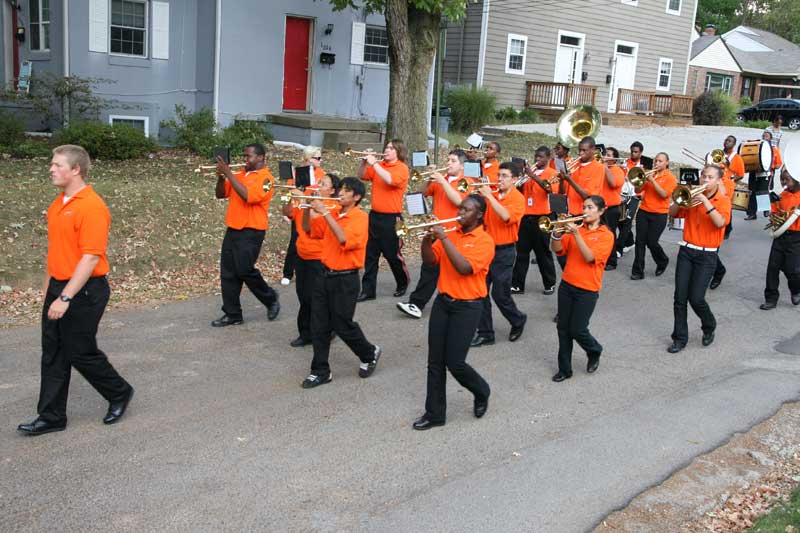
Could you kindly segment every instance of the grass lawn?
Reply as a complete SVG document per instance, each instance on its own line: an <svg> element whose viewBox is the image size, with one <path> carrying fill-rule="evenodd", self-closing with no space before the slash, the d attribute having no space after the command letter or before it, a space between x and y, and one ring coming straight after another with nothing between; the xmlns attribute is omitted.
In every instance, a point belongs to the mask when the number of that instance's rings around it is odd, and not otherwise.
<svg viewBox="0 0 800 533"><path fill-rule="evenodd" d="M800 530L800 486L792 492L789 502L777 505L767 514L758 519L749 531L760 533L798 533Z"/></svg>

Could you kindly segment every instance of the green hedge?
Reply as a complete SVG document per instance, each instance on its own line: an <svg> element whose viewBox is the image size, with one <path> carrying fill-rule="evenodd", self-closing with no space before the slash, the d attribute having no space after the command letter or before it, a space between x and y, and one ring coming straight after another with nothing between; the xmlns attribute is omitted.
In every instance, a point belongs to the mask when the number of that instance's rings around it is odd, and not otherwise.
<svg viewBox="0 0 800 533"><path fill-rule="evenodd" d="M115 160L122 160L136 158L156 150L156 144L140 130L128 124L109 125L98 121L86 121L73 123L55 133L53 141L55 145L68 144L75 144L84 147L92 158Z"/></svg>
<svg viewBox="0 0 800 533"><path fill-rule="evenodd" d="M448 91L445 98L446 104L451 110L451 126L453 130L465 132L475 131L491 121L495 115L496 97L486 89L473 86L456 86Z"/></svg>
<svg viewBox="0 0 800 533"><path fill-rule="evenodd" d="M738 107L737 103L729 96L718 91L714 91L704 93L696 97L694 101L693 112L693 123L696 125L731 125L735 124Z"/></svg>
<svg viewBox="0 0 800 533"><path fill-rule="evenodd" d="M178 104L175 108L175 119L161 122L161 126L172 129L175 136L175 147L184 148L205 156L211 156L215 146L230 146L232 154L239 154L246 145L254 143L268 144L272 142L272 137L265 124L254 121L237 120L231 125L217 132L217 125L211 109L205 108L190 113L185 106Z"/></svg>

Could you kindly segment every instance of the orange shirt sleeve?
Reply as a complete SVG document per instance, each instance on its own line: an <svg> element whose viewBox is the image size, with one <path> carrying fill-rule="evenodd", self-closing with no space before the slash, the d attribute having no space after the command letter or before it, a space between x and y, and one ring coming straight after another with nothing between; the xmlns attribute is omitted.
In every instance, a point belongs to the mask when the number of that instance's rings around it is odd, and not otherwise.
<svg viewBox="0 0 800 533"><path fill-rule="evenodd" d="M349 223L340 225L345 233L345 244L340 244L341 250L349 251L364 247L367 241L368 235L368 225L364 224L359 224L357 220L354 220ZM363 217L367 217L365 213Z"/></svg>
<svg viewBox="0 0 800 533"><path fill-rule="evenodd" d="M485 239L477 239L474 247L463 247L460 251L462 255L472 268L472 273L477 273L483 270L488 269L494 257L494 241L490 238Z"/></svg>
<svg viewBox="0 0 800 533"><path fill-rule="evenodd" d="M104 209L96 208L88 211L82 216L78 235L78 249L82 254L103 255L106 253L108 242L108 236L110 225L110 220Z"/></svg>
<svg viewBox="0 0 800 533"><path fill-rule="evenodd" d="M739 176L744 176L745 172L745 168L743 160L739 154L734 154L730 162L730 170L734 175Z"/></svg>
<svg viewBox="0 0 800 533"><path fill-rule="evenodd" d="M519 223L525 211L525 200L521 193L517 194L513 194L518 191L512 190L510 195L511 197L509 203L505 206L509 213L509 219L505 224L511 225Z"/></svg>

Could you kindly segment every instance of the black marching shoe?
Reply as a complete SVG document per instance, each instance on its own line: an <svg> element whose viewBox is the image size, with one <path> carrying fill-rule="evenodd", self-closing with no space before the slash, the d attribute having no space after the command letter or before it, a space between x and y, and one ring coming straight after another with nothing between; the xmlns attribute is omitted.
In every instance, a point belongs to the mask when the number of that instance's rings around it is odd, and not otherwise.
<svg viewBox="0 0 800 533"><path fill-rule="evenodd" d="M474 416L477 418L482 418L485 414L488 408L488 398L482 400L478 400L477 397L474 401Z"/></svg>
<svg viewBox="0 0 800 533"><path fill-rule="evenodd" d="M491 345L495 345L495 338L481 335L476 332L470 344L471 347L477 347Z"/></svg>
<svg viewBox="0 0 800 533"><path fill-rule="evenodd" d="M233 325L239 325L243 323L243 318L234 318L229 315L224 315L221 317L211 322L211 327L223 327Z"/></svg>
<svg viewBox="0 0 800 533"><path fill-rule="evenodd" d="M713 331L708 333L704 333L701 340L702 346L706 347L712 344L714 340L714 333Z"/></svg>
<svg viewBox="0 0 800 533"><path fill-rule="evenodd" d="M667 263L660 267L657 267L655 274L656 277L661 276L666 270L668 266L669 262L667 262Z"/></svg>
<svg viewBox="0 0 800 533"><path fill-rule="evenodd" d="M293 347L303 347L312 344L312 342L313 341L304 339L300 336L297 337L290 342L290 346Z"/></svg>
<svg viewBox="0 0 800 533"><path fill-rule="evenodd" d="M798 294L792 294L791 297L791 301L794 306L800 305L800 293L796 293Z"/></svg>
<svg viewBox="0 0 800 533"><path fill-rule="evenodd" d="M278 298L271 304L267 306L267 317L269 321L273 321L277 318L280 311L280 304Z"/></svg>
<svg viewBox="0 0 800 533"><path fill-rule="evenodd" d="M775 309L777 306L777 302L764 302L758 307L762 310L768 310Z"/></svg>
<svg viewBox="0 0 800 533"><path fill-rule="evenodd" d="M518 326L511 328L509 335L509 341L514 342L518 340L521 336L524 330L527 320L527 315L526 315L523 322Z"/></svg>
<svg viewBox="0 0 800 533"><path fill-rule="evenodd" d="M327 376L320 376L313 374L309 374L304 380L301 385L303 389L310 389L318 386L324 384L332 382L332 374L328 374Z"/></svg>
<svg viewBox="0 0 800 533"><path fill-rule="evenodd" d="M552 381L557 382L561 382L572 377L572 372L566 373L560 371L552 377Z"/></svg>
<svg viewBox="0 0 800 533"><path fill-rule="evenodd" d="M368 295L368 294L364 292L360 292L360 293L357 298L357 302L363 302L369 300L375 300L376 298L377 297L373 294L374 295Z"/></svg>
<svg viewBox="0 0 800 533"><path fill-rule="evenodd" d="M711 282L710 283L709 287L712 291L719 287L725 275L723 272L722 276L717 277L713 277Z"/></svg>
<svg viewBox="0 0 800 533"><path fill-rule="evenodd" d="M33 421L26 424L20 424L17 429L22 433L29 436L36 436L58 431L63 431L66 427L66 423L57 423L49 422L40 418L37 418Z"/></svg>
<svg viewBox="0 0 800 533"><path fill-rule="evenodd" d="M421 431L431 429L431 428L445 425L444 421L439 422L429 419L427 415L423 415L412 424L413 429Z"/></svg>
<svg viewBox="0 0 800 533"><path fill-rule="evenodd" d="M405 295L407 291L407 286L402 286L404 287L397 287L394 293L393 292L393 296L397 298L401 297Z"/></svg>
<svg viewBox="0 0 800 533"><path fill-rule="evenodd" d="M377 366L380 357L382 353L381 347L375 344L373 352L373 358L371 362L365 363L361 362L359 369L359 377L363 378L367 378L372 375Z"/></svg>
<svg viewBox="0 0 800 533"><path fill-rule="evenodd" d="M123 400L116 402L110 402L107 413L103 419L103 423L108 425L118 422L124 414L134 394L134 390L131 386L129 393Z"/></svg>
<svg viewBox="0 0 800 533"><path fill-rule="evenodd" d="M749 215L744 218L745 222L746 221L756 220L756 215L752 214L754 215Z"/></svg>
<svg viewBox="0 0 800 533"><path fill-rule="evenodd" d="M605 268L603 269L606 271L611 271L616 270L617 266L615 265L610 264L606 264Z"/></svg>
<svg viewBox="0 0 800 533"><path fill-rule="evenodd" d="M636 281L645 279L643 278L645 277L641 274L631 274L630 279Z"/></svg>
<svg viewBox="0 0 800 533"><path fill-rule="evenodd" d="M594 373L598 369L600 356L598 353L594 355L589 355L587 365L587 373Z"/></svg>
<svg viewBox="0 0 800 533"><path fill-rule="evenodd" d="M667 352L674 354L680 352L685 346L685 344L682 344L677 342L673 342L667 349Z"/></svg>

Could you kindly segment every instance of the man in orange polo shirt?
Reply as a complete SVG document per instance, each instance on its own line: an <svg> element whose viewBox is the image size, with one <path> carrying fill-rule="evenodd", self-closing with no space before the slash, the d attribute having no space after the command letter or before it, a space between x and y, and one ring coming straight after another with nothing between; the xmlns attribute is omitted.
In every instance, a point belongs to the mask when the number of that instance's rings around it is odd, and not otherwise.
<svg viewBox="0 0 800 533"><path fill-rule="evenodd" d="M625 171L616 162L619 157L619 153L617 149L613 147L607 147L605 155L605 177L602 188L601 195L604 199L606 204L606 210L604 214L607 226L611 231L615 238L615 246L608 258L605 268L606 271L616 270L617 265L616 242L617 227L618 229L620 214L620 206L622 202L622 188L625 182Z"/></svg>
<svg viewBox="0 0 800 533"><path fill-rule="evenodd" d="M518 238L519 226L525 207L525 200L521 193L514 186L520 175L520 170L516 164L506 161L500 165L498 177L499 184L495 193L489 185L482 185L477 191L486 199L488 206L485 216L486 230L495 242L495 253L486 278L487 291L491 287L491 296L501 313L511 325L509 341L514 342L521 337L528 317L518 309L511 295L511 277L516 254L515 245ZM491 300L488 295L483 300L480 322L471 343L472 347L494 344L495 338L493 325Z"/></svg>
<svg viewBox="0 0 800 533"><path fill-rule="evenodd" d="M669 213L673 217L685 219L683 234L676 263L674 302L674 328L671 336L673 341L666 351L670 353L677 353L685 347L688 341L687 302L701 320L703 334L702 345L707 346L713 342L716 325L716 320L705 298L706 289L714 273L718 249L724 238L724 229L731 215L731 201L722 192L722 169L713 165L706 165L702 172L700 183L706 187L703 193L696 196L691 207L682 207L675 203L670 206Z"/></svg>
<svg viewBox="0 0 800 533"><path fill-rule="evenodd" d="M274 179L265 164L265 150L262 144L251 144L244 148L245 169L233 173L228 165L219 156L217 166L218 179L215 191L217 199L228 198L229 202L225 220L227 228L222 244L220 266L223 316L211 322L212 327L221 327L241 324L243 320L240 297L243 282L259 301L267 307L267 320L275 320L280 310L278 295L266 282L255 265L261 249L268 224L268 206L274 191L264 192L265 182L274 183Z"/></svg>
<svg viewBox="0 0 800 533"><path fill-rule="evenodd" d="M358 177L363 180L372 182L371 210L369 214L369 234L364 271L358 302L376 299L376 290L379 258L382 254L387 261L395 278L396 286L393 296L400 297L404 295L411 279L402 252L403 241L397 235L395 231L396 223L402 219L403 201L409 178L409 169L407 165L408 151L404 142L399 139L393 139L385 144L383 155L383 161L378 161L371 153L363 159L358 170Z"/></svg>
<svg viewBox="0 0 800 533"><path fill-rule="evenodd" d="M605 177L605 166L594 159L594 155L596 147L594 138L587 136L581 140L578 147L580 163L572 173L565 173L564 178L568 185L567 190L568 209L571 216L580 216L583 212L583 201L591 195L600 195Z"/></svg>
<svg viewBox="0 0 800 533"><path fill-rule="evenodd" d="M106 425L115 423L123 416L134 392L132 386L120 376L97 345L96 336L99 323L109 298L110 291L106 276L109 266L106 254L111 217L105 203L87 182L90 161L88 153L81 146L63 145L54 149L50 169L51 180L62 192L53 202L47 211L48 243L42 324L41 386L37 410L39 416L32 422L19 425L18 430L27 435L34 436L65 429L67 422L66 410L71 373L73 367L110 403L103 421Z"/></svg>
<svg viewBox="0 0 800 533"><path fill-rule="evenodd" d="M501 151L501 147L499 143L495 141L491 141L486 144L485 152L485 156L482 162L481 162L483 174L489 182L497 182L500 163L497 157Z"/></svg>
<svg viewBox="0 0 800 533"><path fill-rule="evenodd" d="M530 253L532 249L542 280L544 294L549 295L554 293L556 281L555 263L549 245L550 235L539 229L538 220L541 216L549 216L551 212L549 201L549 194L553 189L553 185L549 182L557 176L557 172L548 165L550 158L550 149L542 145L535 152L535 167L526 169L526 174L531 178L524 183L521 190L525 201L525 211L520 224L516 249L516 257L513 270L511 294L521 294L525 292L525 282L530 260Z"/></svg>
<svg viewBox="0 0 800 533"><path fill-rule="evenodd" d="M339 192L340 208L332 211L320 200L311 200L311 209L324 217L325 225L311 225L310 214L307 209L303 216L303 230L313 238L322 240L321 260L323 267L321 277L313 287L311 331L314 353L310 373L302 383L302 388L313 388L331 381L332 377L329 362L331 333L335 332L360 359L359 376L366 379L374 372L381 354L381 347L369 343L358 323L353 320L359 292L359 269L364 266L368 236L369 216L358 207L365 193L364 184L355 177L342 178Z"/></svg>

